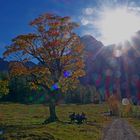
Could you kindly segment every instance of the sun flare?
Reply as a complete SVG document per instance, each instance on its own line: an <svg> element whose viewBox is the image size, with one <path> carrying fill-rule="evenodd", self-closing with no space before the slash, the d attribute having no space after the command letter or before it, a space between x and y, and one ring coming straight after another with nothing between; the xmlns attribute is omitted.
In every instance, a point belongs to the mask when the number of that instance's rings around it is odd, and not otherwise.
<svg viewBox="0 0 140 140"><path fill-rule="evenodd" d="M105 45L111 44L115 44L123 42L130 39L136 32L140 30L140 16L135 12L127 8L118 8L114 9L108 9L104 11L102 11L101 16L99 20L98 22L97 20L97 27L99 30L101 34L101 39Z"/></svg>

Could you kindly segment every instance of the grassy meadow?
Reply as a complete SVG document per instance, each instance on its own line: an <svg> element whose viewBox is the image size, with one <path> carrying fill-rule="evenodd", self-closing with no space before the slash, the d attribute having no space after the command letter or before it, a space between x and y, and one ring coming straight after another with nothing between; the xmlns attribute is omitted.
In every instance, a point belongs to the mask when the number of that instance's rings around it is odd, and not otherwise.
<svg viewBox="0 0 140 140"><path fill-rule="evenodd" d="M5 104L0 104L0 125L1 129L4 133L0 135L0 140L2 139L11 140L99 140L101 137L102 133L101 133L104 126L104 125L110 121L110 118L104 117L101 113L108 110L106 105L102 104L98 105L89 104L91 105L61 105L57 106L57 113L60 120L60 122L53 123L46 125L42 125L42 123L49 114L48 113L48 109L46 106L42 105L32 105L14 104L9 103ZM74 110L76 113L80 113L83 111L87 114L88 122L87 124L80 124L82 125L75 124L71 124L69 123L70 121L68 117L71 111L72 113Z"/></svg>
<svg viewBox="0 0 140 140"><path fill-rule="evenodd" d="M108 111L108 108L106 104L102 104L96 105L92 104L82 105L77 105L73 104L69 105L61 105L57 106L57 113L60 120L60 122L57 122L46 125L41 124L46 118L49 114L48 109L49 108L43 105L28 105L20 104L6 103L4 104L0 104L0 140L100 140L102 136L102 133L104 126L110 122L112 118L110 117L105 117L102 113ZM79 125L75 123L70 125L70 121L68 117L71 112L82 113L80 112L85 112L87 115L88 121L86 125L86 123ZM128 117L126 119L128 120L130 124L134 127L138 134L139 132L140 134L140 118L136 118ZM140 108L138 106L136 111L140 112Z"/></svg>
<svg viewBox="0 0 140 140"><path fill-rule="evenodd" d="M128 122L132 125L137 134L140 136L140 106L133 106L133 114L131 115L135 116L133 118L131 117L126 118Z"/></svg>

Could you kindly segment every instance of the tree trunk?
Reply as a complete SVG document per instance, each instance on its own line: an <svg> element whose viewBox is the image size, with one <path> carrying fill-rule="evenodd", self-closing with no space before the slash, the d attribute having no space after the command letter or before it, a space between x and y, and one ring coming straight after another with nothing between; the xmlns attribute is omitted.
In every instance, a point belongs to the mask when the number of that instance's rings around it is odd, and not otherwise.
<svg viewBox="0 0 140 140"><path fill-rule="evenodd" d="M58 118L56 114L56 109L55 100L54 99L50 99L49 104L49 110L50 114L49 118L44 121L45 125L46 124L53 122L58 121Z"/></svg>

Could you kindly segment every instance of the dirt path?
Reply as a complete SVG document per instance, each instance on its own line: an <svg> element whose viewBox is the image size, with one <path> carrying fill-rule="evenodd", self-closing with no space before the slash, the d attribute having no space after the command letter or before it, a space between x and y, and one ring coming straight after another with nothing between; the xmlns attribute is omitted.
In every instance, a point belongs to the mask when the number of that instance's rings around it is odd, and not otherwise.
<svg viewBox="0 0 140 140"><path fill-rule="evenodd" d="M103 140L140 140L140 139L134 132L131 127L125 120L121 119L114 119L114 120L109 126L104 129L104 135Z"/></svg>

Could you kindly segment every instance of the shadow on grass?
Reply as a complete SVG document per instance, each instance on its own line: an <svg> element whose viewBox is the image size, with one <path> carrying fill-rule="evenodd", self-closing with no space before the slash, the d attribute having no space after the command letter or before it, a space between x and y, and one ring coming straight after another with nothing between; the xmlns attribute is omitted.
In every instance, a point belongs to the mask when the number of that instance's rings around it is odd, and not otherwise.
<svg viewBox="0 0 140 140"><path fill-rule="evenodd" d="M0 140L18 140L22 139L37 140L55 140L55 138L50 131L49 132L48 125L49 125L50 128L50 124L45 124L44 125L40 123L35 123L37 124L20 125L22 124L11 125L7 124L0 124L0 130L2 130L2 134L0 134ZM54 123L58 123L62 125L62 126L65 125L83 125L83 126L85 125L94 126L98 128L100 128L101 127L99 123L98 124L95 120L93 121L89 121L79 124L77 122L73 123L69 121L60 121L60 120ZM55 127L55 125L51 125L51 127Z"/></svg>
<svg viewBox="0 0 140 140"><path fill-rule="evenodd" d="M44 126L39 124L29 125L7 125L1 124L0 127L0 140L18 140L23 139L38 140L55 140L54 136L47 132L46 133L46 129L42 127Z"/></svg>
<svg viewBox="0 0 140 140"><path fill-rule="evenodd" d="M93 126L100 127L100 124L96 122L96 120L92 121L88 121L81 123L74 122L66 121L58 121L58 123L60 123L64 125L74 124L79 125L86 125Z"/></svg>

